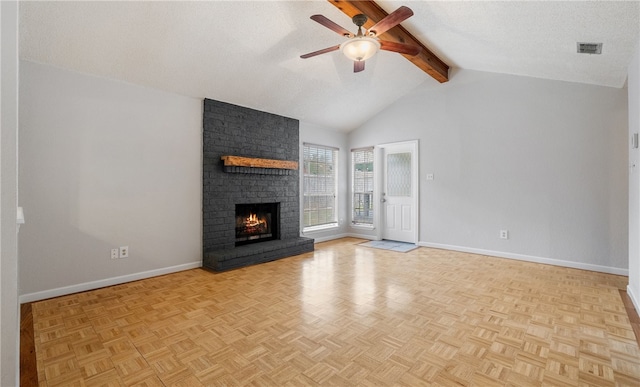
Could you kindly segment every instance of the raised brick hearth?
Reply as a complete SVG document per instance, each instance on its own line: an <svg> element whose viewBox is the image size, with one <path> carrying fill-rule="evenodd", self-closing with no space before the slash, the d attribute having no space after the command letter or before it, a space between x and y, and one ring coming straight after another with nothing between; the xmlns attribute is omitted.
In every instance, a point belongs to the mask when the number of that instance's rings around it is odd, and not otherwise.
<svg viewBox="0 0 640 387"><path fill-rule="evenodd" d="M213 100L204 99L203 140L203 266L217 271L221 271L274 260L306 252L313 251L313 239L300 237L299 175L297 170L278 172L266 168L254 169L244 167L240 170L225 169L221 157L229 155L246 157L293 161L299 161L299 124L296 120ZM235 247L235 204L264 203L280 203L280 226L279 239Z"/></svg>

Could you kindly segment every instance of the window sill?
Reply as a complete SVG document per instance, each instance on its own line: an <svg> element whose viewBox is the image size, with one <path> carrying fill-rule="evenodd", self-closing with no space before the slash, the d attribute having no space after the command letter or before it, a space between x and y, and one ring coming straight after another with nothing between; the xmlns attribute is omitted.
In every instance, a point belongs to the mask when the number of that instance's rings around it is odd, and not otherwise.
<svg viewBox="0 0 640 387"><path fill-rule="evenodd" d="M351 226L352 228L369 230L373 230L376 228L372 225L364 224L353 224L352 222Z"/></svg>
<svg viewBox="0 0 640 387"><path fill-rule="evenodd" d="M338 223L330 223L332 224L328 224L322 225L309 227L303 228L302 233L305 234L311 232L328 230L332 229L336 229L339 227Z"/></svg>

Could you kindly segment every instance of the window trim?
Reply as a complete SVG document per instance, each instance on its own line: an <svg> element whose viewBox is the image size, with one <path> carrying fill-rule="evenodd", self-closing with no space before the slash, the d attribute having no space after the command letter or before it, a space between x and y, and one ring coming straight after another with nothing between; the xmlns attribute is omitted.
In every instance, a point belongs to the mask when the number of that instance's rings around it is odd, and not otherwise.
<svg viewBox="0 0 640 387"><path fill-rule="evenodd" d="M302 155L303 166L301 176L302 174L302 202L300 206L301 210L301 224L303 233L324 230L338 227L339 225L338 216L339 205L338 190L338 183L339 153L340 149L336 147L305 142L303 142ZM307 160L305 157L307 152L304 151L308 148L313 148L333 151L333 162L331 163L333 174L332 173L333 183L333 220L326 223L309 225L305 225L305 197L310 196L306 191L307 187L306 185L305 172ZM320 195L323 196L330 196L328 195Z"/></svg>
<svg viewBox="0 0 640 387"><path fill-rule="evenodd" d="M374 146L367 146L369 147L353 148L350 150L351 158L351 184L350 207L351 228L374 229L375 225L376 209L374 198L375 183L376 179L375 172L375 161ZM360 152L363 151L371 151L372 174L370 178L371 190L370 192L356 192L356 183L355 158L356 152ZM356 221L355 212L355 196L357 193L364 194L370 194L371 196L370 202L372 214L370 223Z"/></svg>

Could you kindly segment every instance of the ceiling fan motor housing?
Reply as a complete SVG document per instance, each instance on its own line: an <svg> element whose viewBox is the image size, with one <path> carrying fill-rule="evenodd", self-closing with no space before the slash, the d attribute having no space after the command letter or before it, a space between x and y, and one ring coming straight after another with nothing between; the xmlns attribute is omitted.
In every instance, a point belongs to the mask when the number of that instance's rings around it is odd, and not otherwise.
<svg viewBox="0 0 640 387"><path fill-rule="evenodd" d="M362 14L358 14L354 16L353 16L352 20L355 25L359 27L361 27L367 22L368 18L366 15Z"/></svg>

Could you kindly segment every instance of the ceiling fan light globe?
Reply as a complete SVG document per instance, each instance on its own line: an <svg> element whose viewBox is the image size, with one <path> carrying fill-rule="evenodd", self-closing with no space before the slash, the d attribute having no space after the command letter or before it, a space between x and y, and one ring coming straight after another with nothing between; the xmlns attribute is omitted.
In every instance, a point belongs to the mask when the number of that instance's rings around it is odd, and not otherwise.
<svg viewBox="0 0 640 387"><path fill-rule="evenodd" d="M355 37L346 41L339 46L344 55L351 60L356 61L364 61L372 57L380 48L380 44L378 40L370 37Z"/></svg>

